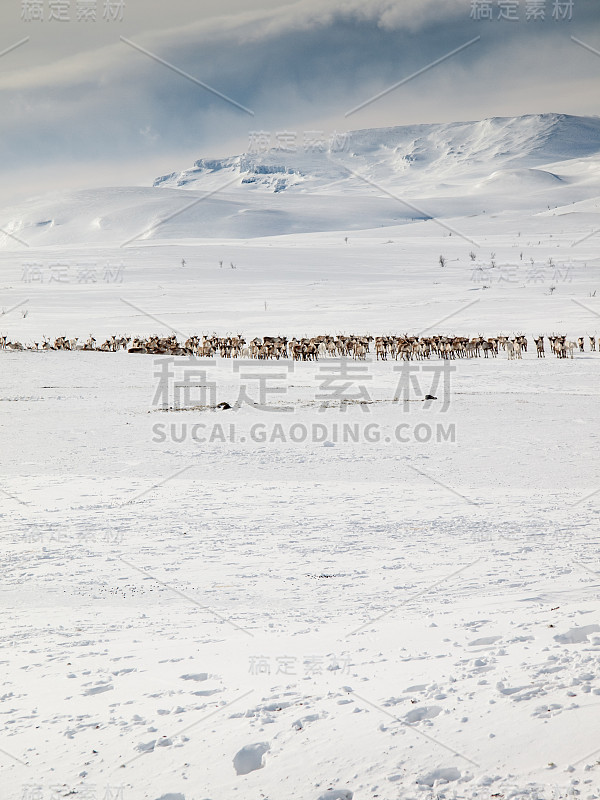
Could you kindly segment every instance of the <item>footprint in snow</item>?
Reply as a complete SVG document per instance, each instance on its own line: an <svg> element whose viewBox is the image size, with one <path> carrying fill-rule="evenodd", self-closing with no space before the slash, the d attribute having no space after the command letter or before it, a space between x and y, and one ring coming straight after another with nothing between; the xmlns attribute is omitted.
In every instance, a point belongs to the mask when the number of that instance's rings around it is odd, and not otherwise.
<svg viewBox="0 0 600 800"><path fill-rule="evenodd" d="M155 749L156 740L151 740L150 742L138 744L136 748L140 753L147 752L151 752Z"/></svg>
<svg viewBox="0 0 600 800"><path fill-rule="evenodd" d="M442 708L438 706L424 706L410 711L405 715L406 722L412 723L420 721L424 719L431 719L436 717L442 712Z"/></svg>
<svg viewBox="0 0 600 800"><path fill-rule="evenodd" d="M482 637L473 641L468 644L468 646L473 647L492 645L503 637L499 636L490 636L488 637Z"/></svg>
<svg viewBox="0 0 600 800"><path fill-rule="evenodd" d="M114 687L111 683L107 685L94 686L88 689L82 694L86 695L93 695L108 691L114 689Z"/></svg>
<svg viewBox="0 0 600 800"><path fill-rule="evenodd" d="M262 742L244 746L243 748L236 753L233 760L233 764L237 775L244 775L256 770L265 767L264 756L270 749L270 744L266 742Z"/></svg>
<svg viewBox="0 0 600 800"><path fill-rule="evenodd" d="M554 640L560 643L569 644L581 643L588 642L588 634L600 632L600 626L596 624L569 629L566 633L557 635L554 636Z"/></svg>
<svg viewBox="0 0 600 800"><path fill-rule="evenodd" d="M170 793L162 795L159 799L158 797L156 800L185 800L185 796L183 794L179 793Z"/></svg>
<svg viewBox="0 0 600 800"><path fill-rule="evenodd" d="M436 782L441 782L446 783L458 780L461 776L460 771L454 767L444 768L434 770L424 776L417 778L416 783L423 786L433 787Z"/></svg>

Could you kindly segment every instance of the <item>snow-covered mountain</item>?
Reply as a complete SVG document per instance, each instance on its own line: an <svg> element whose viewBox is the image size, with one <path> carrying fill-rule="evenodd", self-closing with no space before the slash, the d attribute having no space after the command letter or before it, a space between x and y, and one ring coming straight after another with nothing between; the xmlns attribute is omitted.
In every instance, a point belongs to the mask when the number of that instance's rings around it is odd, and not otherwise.
<svg viewBox="0 0 600 800"><path fill-rule="evenodd" d="M335 148L288 151L273 149L263 153L248 153L221 159L200 159L189 169L157 178L152 187L125 187L80 191L36 199L0 212L0 227L35 246L93 243L115 245L136 237L136 241L220 238L250 238L297 233L357 230L392 226L433 216L443 219L516 211L520 216L565 210L597 214L600 210L600 118L547 114L456 123L416 125L354 131L339 139ZM1 245L12 249L16 242L5 236ZM199 202L181 213L177 213L195 199Z"/></svg>
<svg viewBox="0 0 600 800"><path fill-rule="evenodd" d="M552 185L561 178L538 168L543 164L590 157L600 153L600 118L587 118L556 114L546 114L443 124L428 124L353 131L337 139L337 148L295 152L273 149L263 153L251 153L223 159L199 159L191 169L158 178L153 186L205 190L217 174L221 180L238 175L242 184L250 188L277 193L285 190L295 192L340 193L340 181L344 182L343 191L352 190L364 193L365 183L350 176L346 168L357 171L389 188L441 192L472 181L511 179L519 173L539 186ZM537 175L528 172L536 168Z"/></svg>

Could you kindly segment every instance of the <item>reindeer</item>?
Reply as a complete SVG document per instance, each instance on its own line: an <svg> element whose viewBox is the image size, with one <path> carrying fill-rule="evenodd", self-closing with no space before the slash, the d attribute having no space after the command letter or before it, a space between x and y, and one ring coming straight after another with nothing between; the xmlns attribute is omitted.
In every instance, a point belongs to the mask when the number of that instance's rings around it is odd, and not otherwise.
<svg viewBox="0 0 600 800"><path fill-rule="evenodd" d="M374 341L377 360L400 359L407 361L435 358L448 359L490 357L497 357L501 346L506 351L508 360L521 360L523 351L527 352L527 337L517 332L512 338L501 335L485 339L482 333L471 338L457 335L445 336L386 335L377 337L340 334L287 339L282 336L255 337L247 344L241 333L220 337L214 333L191 336L181 345L175 335L166 336L152 335L145 338L135 337L130 348L131 337L112 335L99 346L91 334L85 342L59 335L51 345L49 337L43 336L42 350L88 350L114 352L124 349L132 353L145 353L161 355L213 357L218 354L222 358L251 358L265 360L288 358L305 361L316 361L322 358L344 357L363 361L370 351L370 343ZM548 338L551 350L558 358L574 357L575 348L584 353L585 337L578 337L577 341L568 341L565 335L549 334ZM18 350L24 348L17 342L9 342L6 335L0 337L0 349ZM534 339L538 358L545 358L544 334ZM596 337L589 336L591 351L596 351ZM37 342L25 349L41 349Z"/></svg>
<svg viewBox="0 0 600 800"><path fill-rule="evenodd" d="M513 340L506 340L506 348L508 356L508 360L522 359L521 345L516 338Z"/></svg>
<svg viewBox="0 0 600 800"><path fill-rule="evenodd" d="M376 360L387 360L387 341L385 337L375 337L375 344Z"/></svg>
<svg viewBox="0 0 600 800"><path fill-rule="evenodd" d="M484 358L488 358L489 352L491 352L493 357L497 357L497 350L494 346L493 342L489 340L483 340L481 344L482 349L484 354Z"/></svg>
<svg viewBox="0 0 600 800"><path fill-rule="evenodd" d="M517 334L516 337L515 337L523 352L527 352L528 343L527 340L526 336L525 336L521 334Z"/></svg>
<svg viewBox="0 0 600 800"><path fill-rule="evenodd" d="M544 342L544 338L541 334L537 339L533 338L536 345L537 355L538 358L542 357L545 358Z"/></svg>
<svg viewBox="0 0 600 800"><path fill-rule="evenodd" d="M551 335L548 337L551 345L551 349L558 358L566 358L566 348L565 344L566 336L562 335Z"/></svg>

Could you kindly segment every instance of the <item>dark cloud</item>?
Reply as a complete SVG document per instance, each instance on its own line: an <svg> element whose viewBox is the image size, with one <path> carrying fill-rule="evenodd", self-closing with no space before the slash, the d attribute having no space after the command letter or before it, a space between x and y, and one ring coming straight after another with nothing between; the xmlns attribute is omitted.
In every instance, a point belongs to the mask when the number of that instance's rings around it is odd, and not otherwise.
<svg viewBox="0 0 600 800"><path fill-rule="evenodd" d="M106 164L115 161L114 182L118 182L120 162L155 163L161 156L194 153L195 157L212 154L228 145L242 149L251 130L306 130L322 124L339 130L423 121L444 121L547 111L596 114L600 65L600 58L571 42L572 34L600 47L600 21L595 0L575 1L572 23L550 19L554 0L547 1L547 19L527 23L470 19L471 2L428 0L337 0L333 2L306 0L264 10L253 8L225 17L197 20L186 26L159 31L126 31L130 39L256 112L253 118L122 42L116 42L0 76L0 93L3 104L3 129L0 152L3 162L23 171L71 165L78 186L89 164L89 185L93 185L95 163L106 177ZM467 49L346 119L345 112L477 36L482 39ZM524 18L526 0L521 1L520 16Z"/></svg>

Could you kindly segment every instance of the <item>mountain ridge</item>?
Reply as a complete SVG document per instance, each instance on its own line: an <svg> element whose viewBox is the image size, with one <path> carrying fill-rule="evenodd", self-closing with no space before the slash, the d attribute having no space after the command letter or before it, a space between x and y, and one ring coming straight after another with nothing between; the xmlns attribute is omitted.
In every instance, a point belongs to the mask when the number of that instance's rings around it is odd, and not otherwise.
<svg viewBox="0 0 600 800"><path fill-rule="evenodd" d="M306 151L289 152L273 148L261 153L246 153L219 159L198 159L191 168L159 177L154 182L154 187L195 188L217 173L240 174L245 182L275 193L291 188L304 188L308 179L313 190L326 189L327 182L322 180L326 160L332 169L329 176L337 180L347 177L347 171L337 169L336 162L346 153L351 159L379 161L388 169L390 178L412 179L411 170L420 181L437 177L455 177L458 170L476 171L476 164L488 169L492 161L504 168L516 165L531 167L558 160L587 157L600 152L600 117L580 117L564 114L551 113L516 117L495 117L477 121L445 123L432 123L351 131L346 136L346 148L336 154L330 149L322 152Z"/></svg>
<svg viewBox="0 0 600 800"><path fill-rule="evenodd" d="M0 211L0 228L36 247L87 243L112 245L129 242L226 238L233 239L331 231L373 230L434 218L449 219L504 213L531 216L593 200L600 196L600 117L575 117L564 113L493 118L479 121L403 126L349 132L341 150L283 152L272 149L260 154L245 153L224 158L201 158L189 169L156 178L152 186L90 189L34 199ZM9 249L19 245L6 234L0 234L0 246ZM190 194L199 201L190 205Z"/></svg>

